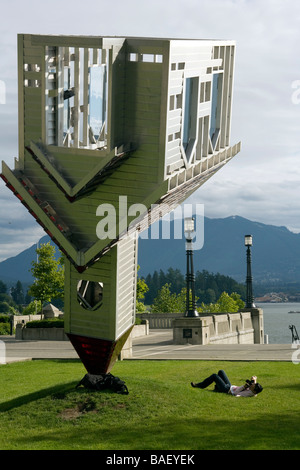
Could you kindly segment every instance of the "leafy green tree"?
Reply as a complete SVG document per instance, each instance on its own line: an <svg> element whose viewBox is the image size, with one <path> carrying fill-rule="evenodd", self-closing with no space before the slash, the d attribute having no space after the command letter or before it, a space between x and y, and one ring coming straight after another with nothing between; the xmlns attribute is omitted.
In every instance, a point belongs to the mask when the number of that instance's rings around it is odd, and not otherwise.
<svg viewBox="0 0 300 470"><path fill-rule="evenodd" d="M49 242L46 244L42 244L36 251L38 258L37 262L33 261L31 271L35 279L34 283L30 286L28 293L34 298L41 301L42 307L45 302L50 302L54 299L62 299L64 294L64 267L61 265L60 260L55 259L55 249Z"/></svg>
<svg viewBox="0 0 300 470"><path fill-rule="evenodd" d="M235 302L238 306L238 311L245 308L245 302L241 299L241 295L235 292L234 292L230 294L230 296Z"/></svg>
<svg viewBox="0 0 300 470"><path fill-rule="evenodd" d="M16 304L11 296L7 292L7 287L1 280L0 283L0 312L2 312L8 314L18 314L17 309L19 308L17 304Z"/></svg>
<svg viewBox="0 0 300 470"><path fill-rule="evenodd" d="M216 303L212 303L205 305L207 304L202 303L201 306L202 311L206 313L220 313L224 312L229 313L233 313L237 312L243 308L245 304L241 299L239 294L235 293L230 294L223 292L220 296Z"/></svg>
<svg viewBox="0 0 300 470"><path fill-rule="evenodd" d="M41 312L42 310L42 306L41 301L35 300L31 302L23 309L22 315L33 315Z"/></svg>
<svg viewBox="0 0 300 470"><path fill-rule="evenodd" d="M228 293L224 292L223 292L219 298L217 302L219 312L237 312L239 309L237 304L235 301Z"/></svg>
<svg viewBox="0 0 300 470"><path fill-rule="evenodd" d="M179 312L184 313L186 312L186 305L187 291L186 287L183 287L180 292L177 296L178 306L180 308ZM199 299L196 295L195 297L195 302L196 306ZM192 294L191 290L189 294L190 300L192 299ZM197 311L201 312L202 310L198 307L196 307Z"/></svg>
<svg viewBox="0 0 300 470"><path fill-rule="evenodd" d="M184 313L186 310L186 288L182 288L178 295L174 292L171 292L171 284L166 283L160 290L151 307L152 312L157 313ZM195 298L196 302L197 302L198 298Z"/></svg>
<svg viewBox="0 0 300 470"><path fill-rule="evenodd" d="M195 294L206 304L215 303L222 293L222 292L226 292L230 293L235 292L245 299L246 290L245 286L236 282L236 281L228 276L222 275L218 273L214 274L204 270L202 272L197 271L195 275ZM150 290L145 295L145 303L152 305L160 289L166 284L170 284L170 292L179 294L186 285L185 277L179 269L169 268L165 274L161 269L158 273L156 270L153 274L148 274L145 279L145 280Z"/></svg>
<svg viewBox="0 0 300 470"><path fill-rule="evenodd" d="M154 300L154 302L151 308L152 312L157 313L161 313L178 312L182 310L182 306L178 304L177 293L171 293L170 289L171 285L167 283L160 289L157 296Z"/></svg>
<svg viewBox="0 0 300 470"><path fill-rule="evenodd" d="M18 314L17 310L11 305L8 303L4 301L0 301L0 313L2 313L16 315Z"/></svg>
<svg viewBox="0 0 300 470"><path fill-rule="evenodd" d="M136 302L136 311L139 313L143 313L146 309L146 308L143 301L144 301L145 295L147 291L148 293L149 288L146 283L145 280L138 277L137 280ZM141 268L138 266L137 271Z"/></svg>

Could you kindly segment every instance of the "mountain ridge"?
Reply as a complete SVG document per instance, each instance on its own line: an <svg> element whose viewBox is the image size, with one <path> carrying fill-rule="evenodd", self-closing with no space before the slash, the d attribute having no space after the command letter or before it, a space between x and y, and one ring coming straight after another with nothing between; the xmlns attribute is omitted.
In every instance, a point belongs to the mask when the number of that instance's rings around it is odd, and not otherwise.
<svg viewBox="0 0 300 470"><path fill-rule="evenodd" d="M238 282L244 282L246 274L246 249L244 245L244 235L249 234L253 235L252 260L252 272L254 282L262 283L283 282L300 282L300 234L293 233L284 226L277 226L249 220L240 216L231 216L224 218L204 218L204 244L202 248L194 250L194 272L205 270L230 276ZM172 238L168 239L153 239L148 228L148 239L140 238L138 252L139 276L145 276L150 273L161 270L166 272L169 268L178 269L185 273L186 269L185 238L177 239ZM0 262L0 280L10 285L19 280L25 284L31 283L33 279L30 270L32 261L36 259L36 243L17 255ZM45 243L49 241L55 246L46 234L38 243ZM170 221L170 233L174 235L174 221ZM161 231L161 220L156 229Z"/></svg>
<svg viewBox="0 0 300 470"><path fill-rule="evenodd" d="M254 221L238 216L228 216L230 217L212 219L204 217L204 244L202 249L194 251L194 263L195 271L206 270L210 272L223 274L232 277L239 282L244 281L246 274L246 249L244 245L244 235L249 234L253 235L252 260L252 272L254 280L258 282L292 282L300 279L300 235L289 231L286 227L269 225ZM166 270L169 266L185 272L185 251L184 240L151 240L150 244L148 240L139 240L139 251L141 255L141 267L140 271L142 275L161 269ZM166 259L170 263L167 267ZM157 253L154 259L153 252Z"/></svg>

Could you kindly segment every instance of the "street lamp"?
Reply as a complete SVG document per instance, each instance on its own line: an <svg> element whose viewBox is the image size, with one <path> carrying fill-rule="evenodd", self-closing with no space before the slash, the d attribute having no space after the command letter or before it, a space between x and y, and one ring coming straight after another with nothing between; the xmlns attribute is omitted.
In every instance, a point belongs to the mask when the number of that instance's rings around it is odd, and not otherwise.
<svg viewBox="0 0 300 470"><path fill-rule="evenodd" d="M256 308L254 302L252 284L251 262L251 253L252 239L252 235L245 235L245 245L247 248L247 266L246 287L246 308Z"/></svg>
<svg viewBox="0 0 300 470"><path fill-rule="evenodd" d="M187 268L186 277L187 290L186 295L186 310L185 317L198 317L199 315L196 309L195 300L195 280L193 264L193 247L192 242L194 231L194 218L185 218L184 223L184 230L186 241Z"/></svg>

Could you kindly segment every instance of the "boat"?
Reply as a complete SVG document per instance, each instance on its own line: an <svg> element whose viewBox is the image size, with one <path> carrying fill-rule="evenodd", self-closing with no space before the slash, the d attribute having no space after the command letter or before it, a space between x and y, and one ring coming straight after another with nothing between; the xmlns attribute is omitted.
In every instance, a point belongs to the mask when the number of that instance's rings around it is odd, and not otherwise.
<svg viewBox="0 0 300 470"><path fill-rule="evenodd" d="M300 311L290 311L287 313L300 313Z"/></svg>

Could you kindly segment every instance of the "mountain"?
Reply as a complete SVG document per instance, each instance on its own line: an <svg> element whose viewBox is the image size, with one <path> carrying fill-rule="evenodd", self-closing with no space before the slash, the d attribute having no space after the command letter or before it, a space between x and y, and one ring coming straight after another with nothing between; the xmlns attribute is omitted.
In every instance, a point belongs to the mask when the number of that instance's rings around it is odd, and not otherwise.
<svg viewBox="0 0 300 470"><path fill-rule="evenodd" d="M246 275L246 249L244 245L244 235L249 234L253 235L252 260L252 274L254 283L300 283L300 234L291 233L286 227L273 226L256 222L237 216L233 216L221 219L204 218L204 247L194 251L194 271L206 270L212 273L218 273L230 276L239 282L244 282ZM152 239L149 233L149 239L140 238L139 243L139 251L138 262L140 266L139 275L143 276L161 270L166 272L169 267L186 272L186 263L185 240L172 237L174 233L174 221L170 221L170 227L171 239ZM36 244L19 254L0 263L0 279L9 285L14 284L18 280L25 284L32 283L32 277L30 272L31 262L36 259ZM39 244L48 242L50 237L46 236L40 240ZM157 226L161 230L162 226L160 221Z"/></svg>
<svg viewBox="0 0 300 470"><path fill-rule="evenodd" d="M34 244L17 255L0 262L0 279L9 286L15 284L19 279L25 286L33 282L33 278L30 271L32 261L36 260L37 256L36 252L37 244ZM38 245L49 242L56 247L56 245L50 240L49 236L44 236L39 240Z"/></svg>
<svg viewBox="0 0 300 470"><path fill-rule="evenodd" d="M251 221L240 216L233 216L221 219L204 218L204 244L202 249L194 251L194 270L205 270L230 276L239 282L244 282L246 275L246 248L244 244L244 236L250 233L253 237L253 246L251 250L252 258L252 269L253 281L259 283L284 283L300 281L300 234L291 233L286 227L273 226ZM140 275L146 275L160 269L165 271L170 267L179 269L186 273L186 266L185 243L183 239L157 240L139 240L139 253Z"/></svg>

